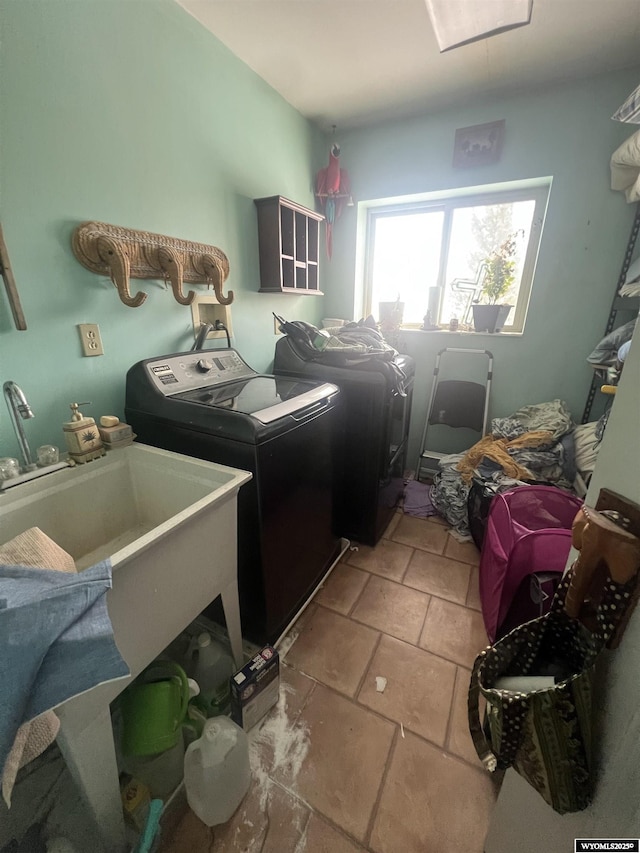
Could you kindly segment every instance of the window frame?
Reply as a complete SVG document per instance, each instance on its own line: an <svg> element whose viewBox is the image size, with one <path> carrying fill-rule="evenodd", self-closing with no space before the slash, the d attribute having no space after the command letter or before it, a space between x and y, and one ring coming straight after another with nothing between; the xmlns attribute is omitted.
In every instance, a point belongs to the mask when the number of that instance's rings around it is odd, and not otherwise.
<svg viewBox="0 0 640 853"><path fill-rule="evenodd" d="M438 313L441 307L446 285L446 274L454 211L458 208L531 200L535 203L529 240L523 263L521 280L512 323L502 328L502 333L523 334L534 280L535 271L551 189L551 178L542 178L531 181L464 189L456 193L431 194L427 197L406 196L366 204L366 217L364 247L363 289L362 293L363 317L372 313L373 261L376 223L379 218L422 212L433 212L442 211L444 215L440 251L440 259L437 279L431 286L437 286L439 290ZM415 322L403 322L402 329L420 329L420 324ZM427 286L424 297L426 311L429 295ZM445 329L447 323L440 323L440 328Z"/></svg>

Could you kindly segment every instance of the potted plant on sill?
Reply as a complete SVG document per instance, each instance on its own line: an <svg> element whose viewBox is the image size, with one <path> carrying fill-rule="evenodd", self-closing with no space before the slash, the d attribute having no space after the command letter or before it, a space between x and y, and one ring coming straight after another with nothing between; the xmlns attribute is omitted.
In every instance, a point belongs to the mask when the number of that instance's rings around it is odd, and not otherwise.
<svg viewBox="0 0 640 853"><path fill-rule="evenodd" d="M499 301L507 294L515 279L515 275L518 231L510 235L483 260L485 272L479 299L472 306L475 332L500 332L512 307L510 304L503 304Z"/></svg>

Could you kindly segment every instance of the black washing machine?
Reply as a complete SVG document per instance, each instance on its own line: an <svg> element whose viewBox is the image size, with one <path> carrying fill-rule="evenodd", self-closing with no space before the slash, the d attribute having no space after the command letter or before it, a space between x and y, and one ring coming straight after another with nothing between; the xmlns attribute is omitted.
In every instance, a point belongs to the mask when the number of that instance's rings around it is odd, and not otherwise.
<svg viewBox="0 0 640 853"><path fill-rule="evenodd" d="M258 374L248 366L234 349L183 352L145 360L131 367L127 374L125 414L140 442L252 472L253 478L238 491L238 579L243 635L258 643L275 642L306 602L340 553L340 540L332 529L332 447L339 389L330 383Z"/></svg>
<svg viewBox="0 0 640 853"><path fill-rule="evenodd" d="M391 363L379 358L354 359L352 365L344 367L323 363L321 354L310 360L303 349L288 335L277 340L274 362L274 373L332 383L339 387L342 416L335 471L335 531L341 536L374 547L388 525L403 492L415 366L414 359L405 355L397 355Z"/></svg>

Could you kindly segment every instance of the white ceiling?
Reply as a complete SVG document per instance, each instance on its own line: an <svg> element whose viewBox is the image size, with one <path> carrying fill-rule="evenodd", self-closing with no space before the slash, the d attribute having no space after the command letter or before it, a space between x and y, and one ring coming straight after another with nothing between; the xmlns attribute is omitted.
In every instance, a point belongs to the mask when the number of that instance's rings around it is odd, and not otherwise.
<svg viewBox="0 0 640 853"><path fill-rule="evenodd" d="M328 130L334 125L342 129L420 113L470 99L481 92L499 94L537 87L640 64L640 0L534 0L530 25L440 54L424 0L176 0L304 116Z"/></svg>

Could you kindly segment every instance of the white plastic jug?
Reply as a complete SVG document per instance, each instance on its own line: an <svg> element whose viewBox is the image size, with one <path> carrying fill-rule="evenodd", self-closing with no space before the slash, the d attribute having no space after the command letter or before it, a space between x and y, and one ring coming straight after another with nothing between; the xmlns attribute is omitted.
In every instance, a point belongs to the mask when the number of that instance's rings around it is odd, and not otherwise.
<svg viewBox="0 0 640 853"><path fill-rule="evenodd" d="M207 717L214 717L228 712L230 704L230 679L235 670L233 658L222 645L214 640L208 632L202 632L190 647L191 663L189 674L193 677L200 687L200 694L194 701L197 707L201 708Z"/></svg>
<svg viewBox="0 0 640 853"><path fill-rule="evenodd" d="M251 777L247 734L229 718L222 716L206 720L202 737L190 744L186 751L184 765L184 779L188 804L200 820L208 826L224 823L230 819L248 790Z"/></svg>

